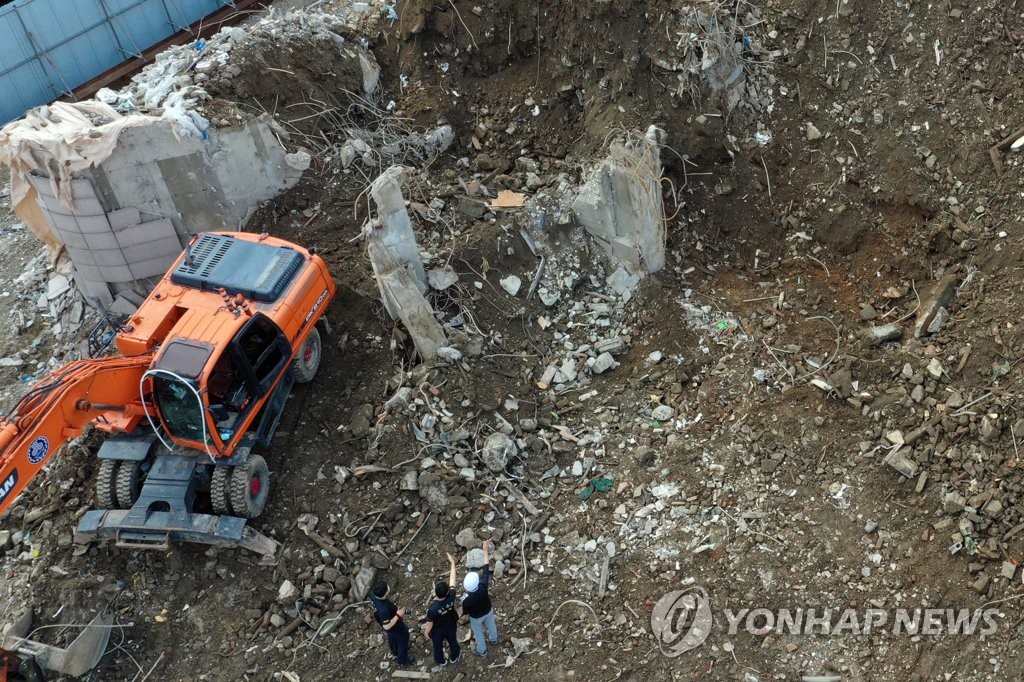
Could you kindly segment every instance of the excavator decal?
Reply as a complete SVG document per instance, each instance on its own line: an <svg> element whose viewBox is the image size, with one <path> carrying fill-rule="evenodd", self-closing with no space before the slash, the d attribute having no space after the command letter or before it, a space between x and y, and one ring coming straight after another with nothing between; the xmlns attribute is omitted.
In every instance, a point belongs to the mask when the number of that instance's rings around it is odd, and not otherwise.
<svg viewBox="0 0 1024 682"><path fill-rule="evenodd" d="M40 436L33 440L28 449L27 455L30 463L35 464L41 463L46 457L50 450L48 438Z"/></svg>
<svg viewBox="0 0 1024 682"><path fill-rule="evenodd" d="M317 311L320 307L324 300L329 294L329 290L325 289L320 295L306 316L304 320L304 324L308 323L309 321Z"/></svg>
<svg viewBox="0 0 1024 682"><path fill-rule="evenodd" d="M0 485L0 503L2 503L7 496L11 493L18 480L18 472L15 468L11 473Z"/></svg>

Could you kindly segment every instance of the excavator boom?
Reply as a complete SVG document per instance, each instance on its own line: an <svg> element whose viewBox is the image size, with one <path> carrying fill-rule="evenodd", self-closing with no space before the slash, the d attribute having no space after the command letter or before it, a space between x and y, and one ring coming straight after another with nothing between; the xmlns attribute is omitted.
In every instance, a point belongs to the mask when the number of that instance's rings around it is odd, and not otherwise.
<svg viewBox="0 0 1024 682"><path fill-rule="evenodd" d="M0 517L5 512L32 478L44 467L50 455L68 440L80 434L86 425L95 421L103 429L111 432L132 431L144 414L139 391L140 380L153 359L153 352L136 355L84 359L70 362L39 381L0 424Z"/></svg>

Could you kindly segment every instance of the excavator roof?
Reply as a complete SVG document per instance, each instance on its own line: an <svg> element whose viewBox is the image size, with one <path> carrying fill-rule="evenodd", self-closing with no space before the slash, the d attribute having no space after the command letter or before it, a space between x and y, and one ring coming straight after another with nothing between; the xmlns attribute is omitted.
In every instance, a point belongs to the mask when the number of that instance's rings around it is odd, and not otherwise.
<svg viewBox="0 0 1024 682"><path fill-rule="evenodd" d="M171 274L171 282L192 288L216 292L223 288L230 294L241 294L251 300L268 303L276 301L284 291L305 260L301 254L289 247L243 240L225 234L203 233L187 248L185 256Z"/></svg>

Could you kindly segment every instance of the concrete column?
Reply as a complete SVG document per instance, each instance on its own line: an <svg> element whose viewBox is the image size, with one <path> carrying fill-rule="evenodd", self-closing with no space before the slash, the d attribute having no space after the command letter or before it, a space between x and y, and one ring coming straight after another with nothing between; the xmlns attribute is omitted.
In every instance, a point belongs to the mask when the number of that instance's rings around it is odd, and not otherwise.
<svg viewBox="0 0 1024 682"><path fill-rule="evenodd" d="M380 221L373 221L364 230L367 240L367 249L385 308L393 319L401 319L412 338L418 352L425 362L437 358L439 348L449 345L443 329L434 316L433 310L423 295L424 288L415 280L410 269L398 259L394 247L384 242L388 228Z"/></svg>
<svg viewBox="0 0 1024 682"><path fill-rule="evenodd" d="M405 179L404 169L400 166L392 166L373 181L369 190L378 208L378 225L374 225L374 239L391 251L398 264L407 270L421 295L427 291L427 281L409 214L406 209L401 187ZM374 271L377 276L382 275L374 262ZM397 319L395 313L389 309L393 319Z"/></svg>
<svg viewBox="0 0 1024 682"><path fill-rule="evenodd" d="M660 142L664 132L652 126L644 136L634 135L625 140L616 140L611 143L609 156L599 165L581 188L573 207L577 219L589 233L600 241L612 259L621 264L631 273L641 275L658 271L664 266L666 233L661 187L662 169L660 161Z"/></svg>

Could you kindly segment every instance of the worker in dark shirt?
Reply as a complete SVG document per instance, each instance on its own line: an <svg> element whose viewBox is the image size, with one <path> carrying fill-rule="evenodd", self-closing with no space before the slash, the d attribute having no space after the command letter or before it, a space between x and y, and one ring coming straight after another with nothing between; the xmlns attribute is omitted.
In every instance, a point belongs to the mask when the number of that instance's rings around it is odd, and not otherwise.
<svg viewBox="0 0 1024 682"><path fill-rule="evenodd" d="M460 649L456 633L459 616L457 608L455 591L450 587L456 581L456 566L454 558L449 552L450 573L448 582L440 581L435 584L435 596L428 608L425 618L424 636L432 641L435 664L439 666L457 663L460 659ZM447 641L449 648L449 659L444 658L444 645Z"/></svg>
<svg viewBox="0 0 1024 682"><path fill-rule="evenodd" d="M489 551L491 543L488 541L483 544L484 565L479 572L468 572L464 579L463 584L467 593L462 602L463 612L469 616L469 621L476 643L474 654L485 657L487 653L487 641L496 645L498 636L495 617L488 592L490 572L490 560Z"/></svg>
<svg viewBox="0 0 1024 682"><path fill-rule="evenodd" d="M375 610L374 617L385 631L391 652L395 657L397 664L402 666L414 664L415 659L409 656L409 630L404 621L405 610L397 608L395 604L387 598L389 593L389 585L383 581L379 581L374 585L369 596L371 602Z"/></svg>

